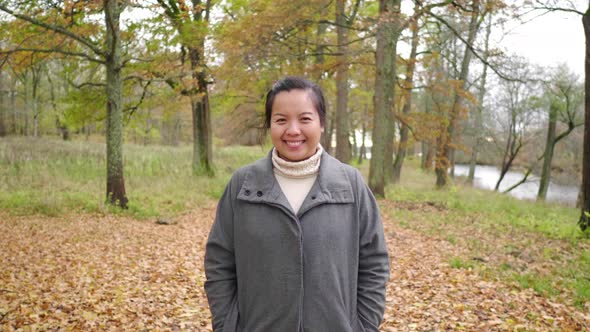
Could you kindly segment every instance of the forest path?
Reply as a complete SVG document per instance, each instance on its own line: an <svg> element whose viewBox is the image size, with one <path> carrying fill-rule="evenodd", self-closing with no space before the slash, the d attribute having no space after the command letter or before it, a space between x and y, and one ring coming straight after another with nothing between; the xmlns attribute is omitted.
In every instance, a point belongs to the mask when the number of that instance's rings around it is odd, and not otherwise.
<svg viewBox="0 0 590 332"><path fill-rule="evenodd" d="M120 216L75 214L58 217L17 217L0 214L0 267L0 330L72 330L95 331L125 330L142 331L210 331L209 313L203 287L204 278L203 265L204 246L215 211L215 201L173 220L173 225L159 225L151 221L139 221ZM460 254L461 248L437 237L430 237L398 227L398 221L385 217L384 224L391 256L391 279L388 285L387 306L382 331L573 331L590 330L590 316L581 310L540 297L531 290L520 290L500 282L487 280L472 270L450 267L449 258Z"/></svg>

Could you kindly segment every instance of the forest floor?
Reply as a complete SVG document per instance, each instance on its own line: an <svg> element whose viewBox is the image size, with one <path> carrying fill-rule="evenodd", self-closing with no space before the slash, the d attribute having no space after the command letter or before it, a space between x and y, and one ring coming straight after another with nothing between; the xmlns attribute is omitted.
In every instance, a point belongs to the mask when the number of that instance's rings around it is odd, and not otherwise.
<svg viewBox="0 0 590 332"><path fill-rule="evenodd" d="M203 288L204 277L203 264L204 247L215 209L215 201L209 200L199 208L171 219L171 225L160 225L151 220L137 220L130 217L110 214L67 214L59 217L37 216L17 216L0 213L0 331L100 331L104 330L137 331L211 331L210 316ZM386 235L391 256L391 279L387 288L387 307L381 331L577 331L590 330L590 316L588 306L578 306L540 295L531 288L524 288L483 273L481 267L495 257L472 257L479 265L469 263L469 251L461 242L406 227L400 218L403 210L419 209L445 213L441 207L424 203L409 204L387 200L381 200ZM492 237L484 239L494 245L503 246Z"/></svg>

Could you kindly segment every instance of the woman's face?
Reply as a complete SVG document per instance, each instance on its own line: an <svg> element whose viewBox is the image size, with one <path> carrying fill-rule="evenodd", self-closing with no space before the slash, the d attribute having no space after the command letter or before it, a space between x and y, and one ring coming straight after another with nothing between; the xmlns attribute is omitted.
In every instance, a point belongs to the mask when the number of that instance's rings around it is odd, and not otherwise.
<svg viewBox="0 0 590 332"><path fill-rule="evenodd" d="M315 153L320 140L321 135L324 129L320 121L319 115L312 101L309 91L300 89L294 89L292 90L279 92L275 97L273 102L270 123L270 130L272 142L280 157L289 161L299 161L304 160L310 157Z"/></svg>

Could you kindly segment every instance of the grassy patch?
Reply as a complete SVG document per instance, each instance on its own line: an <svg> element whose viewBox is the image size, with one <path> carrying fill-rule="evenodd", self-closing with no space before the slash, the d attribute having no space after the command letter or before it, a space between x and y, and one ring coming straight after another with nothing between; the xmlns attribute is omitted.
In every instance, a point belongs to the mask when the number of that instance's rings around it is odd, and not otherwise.
<svg viewBox="0 0 590 332"><path fill-rule="evenodd" d="M529 273L523 274L514 274L513 279L523 288L531 288L541 295L552 297L557 295L561 292L553 285L554 280L551 278Z"/></svg>
<svg viewBox="0 0 590 332"><path fill-rule="evenodd" d="M106 161L104 144L78 141L68 142L47 138L40 139L7 137L0 140L0 209L12 214L21 215L40 214L54 216L69 212L109 212L128 215L138 218L145 218L157 216L174 216L202 204L208 199L216 199L220 197L229 178L235 169L263 156L267 152L258 147L228 147L215 149L214 160L216 167L216 176L212 178L192 176L191 171L192 150L190 146L141 146L127 143L124 148L124 168L127 194L129 199L129 209L122 211L105 207L105 187Z"/></svg>
<svg viewBox="0 0 590 332"><path fill-rule="evenodd" d="M473 269L486 278L505 281L516 285L520 288L529 288L541 295L584 307L590 303L590 242L577 225L579 210L554 204L518 200L509 196L493 192L475 189L463 184L459 180L443 189L436 189L434 174L420 169L417 161L410 161L403 171L401 183L386 187L386 199L382 205L382 211L401 227L409 228L431 237L437 237L461 249L462 255L451 254L446 259L452 268ZM482 259L486 264L474 263L473 256Z"/></svg>
<svg viewBox="0 0 590 332"><path fill-rule="evenodd" d="M449 261L449 265L454 268L461 269L473 269L475 266L475 264L460 257L452 257Z"/></svg>

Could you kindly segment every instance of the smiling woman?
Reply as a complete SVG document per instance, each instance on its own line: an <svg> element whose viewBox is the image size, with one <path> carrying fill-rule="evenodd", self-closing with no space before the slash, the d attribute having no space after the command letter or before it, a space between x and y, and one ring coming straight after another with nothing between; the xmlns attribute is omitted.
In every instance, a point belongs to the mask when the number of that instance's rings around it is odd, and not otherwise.
<svg viewBox="0 0 590 332"><path fill-rule="evenodd" d="M338 331L349 332L378 331L385 307L385 288L389 275L389 259L379 212L375 199L356 169L340 162L326 153L318 143L324 126L325 106L322 90L315 84L299 77L287 77L275 84L267 94L265 124L270 131L274 147L267 157L240 169L233 175L218 205L216 217L207 242L205 260L206 281L205 286L215 331Z"/></svg>
<svg viewBox="0 0 590 332"><path fill-rule="evenodd" d="M283 91L275 95L274 101L272 107L270 129L272 142L281 158L290 161L299 161L304 160L312 156L317 150L321 135L324 130L319 114L316 109L312 100L311 91L299 89L294 90Z"/></svg>

